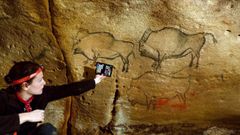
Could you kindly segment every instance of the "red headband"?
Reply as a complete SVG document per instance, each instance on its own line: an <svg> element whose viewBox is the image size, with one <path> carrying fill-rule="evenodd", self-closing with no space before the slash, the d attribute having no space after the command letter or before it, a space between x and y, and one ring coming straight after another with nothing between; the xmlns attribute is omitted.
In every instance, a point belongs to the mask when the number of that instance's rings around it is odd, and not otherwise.
<svg viewBox="0 0 240 135"><path fill-rule="evenodd" d="M36 71L36 72L30 75L17 80L15 80L10 84L13 85L20 84L27 81L31 79L41 72L43 68L44 67L39 67Z"/></svg>

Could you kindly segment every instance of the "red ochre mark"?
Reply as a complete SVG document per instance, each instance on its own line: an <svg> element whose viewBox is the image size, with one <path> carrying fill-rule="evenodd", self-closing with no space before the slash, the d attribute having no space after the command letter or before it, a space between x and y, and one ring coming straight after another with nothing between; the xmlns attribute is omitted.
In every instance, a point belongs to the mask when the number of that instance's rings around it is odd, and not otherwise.
<svg viewBox="0 0 240 135"><path fill-rule="evenodd" d="M186 110L187 109L187 105L184 103L177 103L169 105L173 108L180 110Z"/></svg>
<svg viewBox="0 0 240 135"><path fill-rule="evenodd" d="M196 92L193 92L189 93L192 97L196 96L198 94Z"/></svg>
<svg viewBox="0 0 240 135"><path fill-rule="evenodd" d="M155 107L158 108L159 108L167 104L168 104L169 99L157 99L156 102Z"/></svg>

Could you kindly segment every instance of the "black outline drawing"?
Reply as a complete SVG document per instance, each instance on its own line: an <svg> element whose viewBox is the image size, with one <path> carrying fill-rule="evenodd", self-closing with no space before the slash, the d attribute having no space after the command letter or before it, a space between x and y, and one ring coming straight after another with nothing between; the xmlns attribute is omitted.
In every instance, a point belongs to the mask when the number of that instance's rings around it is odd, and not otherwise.
<svg viewBox="0 0 240 135"><path fill-rule="evenodd" d="M154 60L155 61L152 66L155 70L157 70L161 67L161 63L168 59L177 59L191 55L191 59L189 63L189 67L191 67L195 64L196 69L199 66L200 52L206 41L206 36L210 35L212 38L214 43L218 43L215 37L212 33L200 32L202 33L189 34L185 33L179 29L172 27L165 27L161 29L153 31L154 30L148 29L146 30L141 38L139 42L139 50L141 55L145 57L147 57ZM176 32L176 34L179 41L175 46L174 50L169 54L159 49L157 49L153 47L145 45L145 43L148 41L151 34L157 34L161 32L166 32L164 31L169 31ZM196 38L200 40L202 42L192 43L191 44L191 39L194 39L192 38ZM159 47L162 47L161 42L159 42ZM163 38L165 37L161 37L159 38Z"/></svg>

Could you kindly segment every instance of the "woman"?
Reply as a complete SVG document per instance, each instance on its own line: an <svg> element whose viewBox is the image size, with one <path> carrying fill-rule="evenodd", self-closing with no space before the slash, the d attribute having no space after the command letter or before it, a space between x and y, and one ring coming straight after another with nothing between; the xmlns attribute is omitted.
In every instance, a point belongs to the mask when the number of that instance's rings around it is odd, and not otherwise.
<svg viewBox="0 0 240 135"><path fill-rule="evenodd" d="M46 82L43 78L43 67L36 63L28 61L19 62L14 65L4 79L9 84L8 88L4 90L0 90L0 135L48 135L52 135L56 134L56 128L48 123L37 126L40 123L44 121L44 110L48 103L51 101L57 100L69 96L79 95L91 89L95 88L95 85L101 81L105 76L97 75L95 79L89 80L85 80L59 86L45 86Z"/></svg>

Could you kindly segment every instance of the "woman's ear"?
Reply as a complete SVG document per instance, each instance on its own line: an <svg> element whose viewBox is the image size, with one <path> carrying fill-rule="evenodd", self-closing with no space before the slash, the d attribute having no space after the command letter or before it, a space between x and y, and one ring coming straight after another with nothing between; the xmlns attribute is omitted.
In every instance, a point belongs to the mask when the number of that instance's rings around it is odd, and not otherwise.
<svg viewBox="0 0 240 135"><path fill-rule="evenodd" d="M30 85L26 82L24 82L21 84L21 88L24 90L28 90L29 86Z"/></svg>

